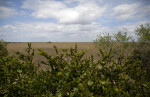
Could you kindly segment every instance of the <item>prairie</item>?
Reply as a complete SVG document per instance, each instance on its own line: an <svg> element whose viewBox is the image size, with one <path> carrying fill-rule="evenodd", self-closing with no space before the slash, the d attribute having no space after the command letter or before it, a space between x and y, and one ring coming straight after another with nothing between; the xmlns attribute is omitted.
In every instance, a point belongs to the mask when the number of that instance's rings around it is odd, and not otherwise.
<svg viewBox="0 0 150 97"><path fill-rule="evenodd" d="M36 53L35 58L35 60L38 61L39 59L39 57L36 52L37 52L38 49L41 49L49 53L51 53L52 56L54 56L55 54L55 52L53 47L54 45L59 49L57 50L68 49L75 46L76 43L78 47L78 50L87 50L86 55L84 57L94 54L92 55L97 56L98 50L93 43L94 42L55 42L51 43L43 42L31 42L33 50L34 48L35 50L35 55ZM8 51L11 55L12 54L16 51L19 51L23 53L25 52L25 48L27 47L27 42L20 42L16 43L18 42L15 43L11 42L13 43L8 43L7 46Z"/></svg>
<svg viewBox="0 0 150 97"><path fill-rule="evenodd" d="M76 43L78 47L78 50L87 50L86 54L82 57L84 58L88 57L92 55L96 58L95 59L96 61L99 57L98 58L98 53L99 51L98 50L93 43L94 42L54 42L50 43L46 42L32 42L31 45L32 43L32 48L35 50L34 63L38 64L39 63L42 61L46 61L45 58L44 58L41 56L37 54L37 50L40 49L41 49L47 52L48 54L49 52L52 56L56 56L54 55L56 54L53 47L55 45L58 49L58 50L60 53L62 49L68 49L75 46ZM8 53L12 55L15 55L15 52L18 51L25 54L25 50L28 44L27 42L12 42L7 44ZM40 69L41 68L44 70L49 69L49 67L45 65L41 64L43 65L40 65Z"/></svg>

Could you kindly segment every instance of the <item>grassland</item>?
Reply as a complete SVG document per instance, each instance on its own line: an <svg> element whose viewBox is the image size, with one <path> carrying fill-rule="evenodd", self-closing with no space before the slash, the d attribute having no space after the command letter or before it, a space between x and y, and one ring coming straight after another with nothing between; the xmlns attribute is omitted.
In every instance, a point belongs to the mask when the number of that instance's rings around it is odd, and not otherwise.
<svg viewBox="0 0 150 97"><path fill-rule="evenodd" d="M92 55L96 58L95 59L96 61L99 57L98 58L98 53L99 51L98 50L93 43L94 42L76 42L78 43L74 42L55 42L51 43L45 42L32 42L31 45L32 43L32 48L36 50L35 51L34 61L37 65L40 61L46 61L45 58L44 58L36 53L38 49L41 49L47 52L48 54L49 52L52 56L56 56L54 55L56 54L53 47L55 45L58 49L60 51L63 49L68 49L75 46L76 43L78 47L78 50L86 50L87 48L87 51L85 55L82 57L84 58L88 57ZM25 53L25 48L27 47L27 43L25 42L11 42L13 43L9 43L8 42L7 47L9 54L14 55L16 54L13 52L18 51L22 53ZM40 68L42 68L44 70L49 69L49 67L45 65L41 64Z"/></svg>
<svg viewBox="0 0 150 97"><path fill-rule="evenodd" d="M59 50L66 49L66 48L68 49L75 46L76 43L78 46L78 50L86 50L87 48L86 56L94 54L92 55L96 56L98 52L98 51L94 44L92 43L94 42L77 42L79 43L71 42L55 42L51 43L41 42L32 42L31 45L32 43L32 48L36 50L34 51L37 51L37 49L42 49L47 52L50 53L51 53L52 56L56 55L55 54L53 47L55 45L58 49ZM19 43L9 43L7 44L7 48L9 53L12 54L16 51L19 51L23 53L25 52L25 48L27 47L27 43L25 42L21 43L21 42ZM36 54L36 59L34 60L38 60L39 59L37 55Z"/></svg>

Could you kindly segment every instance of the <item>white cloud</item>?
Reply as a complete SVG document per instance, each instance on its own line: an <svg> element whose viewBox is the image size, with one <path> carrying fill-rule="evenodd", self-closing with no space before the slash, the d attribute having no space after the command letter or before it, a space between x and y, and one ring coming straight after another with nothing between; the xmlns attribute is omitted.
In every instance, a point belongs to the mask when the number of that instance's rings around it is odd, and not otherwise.
<svg viewBox="0 0 150 97"><path fill-rule="evenodd" d="M6 18L7 18L15 15L19 13L16 11L16 9L4 6L0 6L0 18L3 18L1 19Z"/></svg>
<svg viewBox="0 0 150 97"><path fill-rule="evenodd" d="M33 10L32 14L30 14L34 17L39 18L53 18L57 20L58 20L59 23L72 24L86 24L90 23L94 20L101 16L102 16L105 11L107 7L105 6L100 7L94 2L88 0L85 2L85 0L78 1L78 4L76 6L72 7L68 7L66 3L64 2L57 1L43 0L45 1L39 0L27 0L23 2L23 4L22 8ZM84 3L82 3L83 1Z"/></svg>
<svg viewBox="0 0 150 97"><path fill-rule="evenodd" d="M125 25L117 26L119 27L114 27L113 29L108 27L102 26L98 23L94 22L90 24L84 24L86 25L78 24L72 24L68 25L60 23L56 23L40 22L28 22L26 23L20 22L10 25L0 26L0 38L1 38L7 41L20 41L18 42L25 41L39 41L43 42L50 41L57 41L61 42L65 41L70 42L79 42L90 41L88 42L95 40L98 34L102 34L106 32L112 34L116 33L124 28L126 28L128 33L128 35L132 36L136 39L135 31L133 30L137 29L135 28L142 24L150 23L150 21L139 21L141 22L131 23L126 23Z"/></svg>
<svg viewBox="0 0 150 97"><path fill-rule="evenodd" d="M68 25L62 24L49 23L43 22L33 22L23 23L20 22L10 25L1 26L0 28L0 32L3 32L3 36L0 37L7 41L71 41L69 42L76 41L74 42L82 41L91 41L95 39L96 39L97 34L100 34L106 31L111 31L108 27L104 27L97 23L93 23L84 25L80 24L72 24Z"/></svg>
<svg viewBox="0 0 150 97"><path fill-rule="evenodd" d="M137 3L133 4L125 4L119 5L114 8L113 9L113 14L112 15L116 17L116 18L120 20L124 20L131 19L137 17L135 15L138 11L139 4Z"/></svg>

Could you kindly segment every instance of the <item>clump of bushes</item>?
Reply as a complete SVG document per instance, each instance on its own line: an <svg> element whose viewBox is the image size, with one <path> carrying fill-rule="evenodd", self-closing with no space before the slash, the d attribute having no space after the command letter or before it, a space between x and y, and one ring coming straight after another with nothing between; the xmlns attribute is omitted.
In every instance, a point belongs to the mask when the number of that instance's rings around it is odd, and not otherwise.
<svg viewBox="0 0 150 97"><path fill-rule="evenodd" d="M7 55L8 52L6 48L7 43L2 40L0 40L0 55L4 56Z"/></svg>
<svg viewBox="0 0 150 97"><path fill-rule="evenodd" d="M131 59L136 60L141 60L142 62L141 67L149 72L150 72L150 64L149 66L150 62L150 24L144 24L146 25L141 25L137 28L135 30L137 37L138 38L136 42L135 42L131 36L127 35L127 30L125 29L121 31L120 30L117 34L111 35L109 33L102 35L98 35L97 39L95 40L94 41L95 46L98 48L100 48L106 51L107 53L110 48L113 48L113 54L115 57L119 56L120 53L123 53L124 56L130 56Z"/></svg>
<svg viewBox="0 0 150 97"><path fill-rule="evenodd" d="M45 58L48 62L41 61L40 64L44 64L50 66L52 70L47 71L43 71L38 69L38 65L33 63L34 51L31 46L31 43L28 43L27 51L27 55L17 52L16 51L17 57L13 57L9 55L0 55L0 96L45 96L74 97L78 97L105 96L135 96L146 97L150 96L150 81L147 77L147 72L142 70L139 65L142 64L142 60L133 60L128 57L121 54L116 58L114 58L112 53L112 49L109 49L108 52L104 52L102 49L98 49L101 56L99 60L95 62L93 56L85 58L85 59L82 58L86 52L86 50L78 51L77 45L73 48L61 50L63 51L63 53L59 53L56 46L54 46L55 51L57 56L52 57L51 54L47 54L47 53L40 49L39 49L37 53ZM1 46L0 50L6 50L6 46Z"/></svg>

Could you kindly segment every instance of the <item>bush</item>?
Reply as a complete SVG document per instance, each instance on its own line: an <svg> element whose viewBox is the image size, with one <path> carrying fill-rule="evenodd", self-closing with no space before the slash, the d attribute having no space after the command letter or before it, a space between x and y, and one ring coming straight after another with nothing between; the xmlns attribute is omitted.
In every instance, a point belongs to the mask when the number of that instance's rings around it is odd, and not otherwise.
<svg viewBox="0 0 150 97"><path fill-rule="evenodd" d="M55 51L57 55L53 57L49 54L40 49L38 50L38 54L39 54L47 59L47 62L41 61L41 64L47 65L51 67L51 71L39 71L34 64L32 60L34 56L34 49L33 51L29 42L27 50L27 55L22 54L16 51L17 57L6 56L0 55L0 76L1 74L0 83L0 96L59 96L72 97L81 96L85 97L92 96L135 96L146 97L150 96L150 81L147 77L147 73L140 68L141 60L130 60L130 58L127 58L120 54L117 59L114 59L110 49L108 52L103 52L100 48L99 50L102 57L96 62L94 61L94 57L92 56L84 59L82 58L86 52L86 50L78 51L76 44L74 48L66 49L62 50L64 53L59 53L56 46L54 46ZM64 60L67 58L69 60Z"/></svg>
<svg viewBox="0 0 150 97"><path fill-rule="evenodd" d="M138 32L136 34L140 37L138 38L139 42L147 42L145 43L149 42L150 44L150 24L146 24L144 25L140 25L140 27L139 27L134 31Z"/></svg>
<svg viewBox="0 0 150 97"><path fill-rule="evenodd" d="M118 33L114 35L114 37L115 41L120 42L129 42L129 40L133 39L129 36L127 36L127 31L119 31Z"/></svg>
<svg viewBox="0 0 150 97"><path fill-rule="evenodd" d="M113 47L113 43L114 45L112 37L109 33L105 33L107 34L98 35L96 39L95 41L94 39L94 43L97 48L100 48L106 51L110 50L108 49L112 47Z"/></svg>
<svg viewBox="0 0 150 97"><path fill-rule="evenodd" d="M0 40L0 55L5 56L6 56L8 52L7 53L7 48L6 47L7 43L2 40Z"/></svg>

